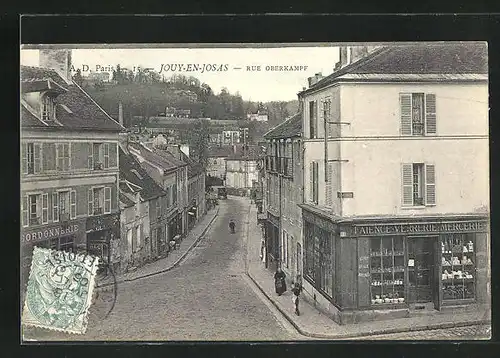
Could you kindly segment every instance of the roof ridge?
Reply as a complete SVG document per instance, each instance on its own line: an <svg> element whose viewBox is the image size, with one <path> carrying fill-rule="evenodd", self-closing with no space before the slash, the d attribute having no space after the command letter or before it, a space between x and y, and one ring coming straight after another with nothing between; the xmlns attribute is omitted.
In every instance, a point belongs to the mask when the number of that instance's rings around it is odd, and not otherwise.
<svg viewBox="0 0 500 358"><path fill-rule="evenodd" d="M289 122L297 116L301 115L300 111L297 111L297 112L289 117L279 124L268 131L263 135L264 138L269 134L275 130L279 128L283 125Z"/></svg>

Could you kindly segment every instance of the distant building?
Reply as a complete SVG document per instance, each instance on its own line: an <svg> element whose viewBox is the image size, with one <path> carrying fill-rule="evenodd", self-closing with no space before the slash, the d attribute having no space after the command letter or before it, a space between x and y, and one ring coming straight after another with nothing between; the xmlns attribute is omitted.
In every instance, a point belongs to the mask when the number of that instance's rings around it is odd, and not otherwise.
<svg viewBox="0 0 500 358"><path fill-rule="evenodd" d="M253 181L258 181L258 170L257 163L262 155L260 146L235 146L233 148L233 152L225 159L226 165L226 186L231 188L240 189L249 189L253 187Z"/></svg>
<svg viewBox="0 0 500 358"><path fill-rule="evenodd" d="M101 81L106 83L110 82L111 75L107 72L91 72L87 77L88 80L95 81Z"/></svg>
<svg viewBox="0 0 500 358"><path fill-rule="evenodd" d="M257 112L253 113L252 112L247 114L247 120L252 121L267 122L268 120L268 115L267 111L263 110L258 110Z"/></svg>
<svg viewBox="0 0 500 358"><path fill-rule="evenodd" d="M211 146L208 151L207 175L224 180L226 179L226 163L225 159L235 152L232 145L222 145L220 146Z"/></svg>
<svg viewBox="0 0 500 358"><path fill-rule="evenodd" d="M190 118L191 114L191 110L189 109L181 109L170 107L166 107L165 110L164 116L167 117L187 118Z"/></svg>

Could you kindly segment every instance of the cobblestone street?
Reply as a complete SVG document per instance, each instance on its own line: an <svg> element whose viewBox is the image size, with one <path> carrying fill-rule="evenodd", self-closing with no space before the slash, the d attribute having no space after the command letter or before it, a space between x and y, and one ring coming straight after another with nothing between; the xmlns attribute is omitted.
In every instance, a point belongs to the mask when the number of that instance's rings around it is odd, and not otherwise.
<svg viewBox="0 0 500 358"><path fill-rule="evenodd" d="M106 319L98 319L90 312L88 329L85 335L71 335L38 329L25 330L26 338L41 340L95 340L99 341L118 340L130 341L137 340L292 340L301 338L288 331L244 279L244 250L245 228L244 223L248 215L248 204L242 200L229 199L220 203L220 212L212 227L180 266L166 273L130 282L119 284L117 302L111 314ZM228 221L235 218L237 234L233 235L228 233ZM99 307L92 307L95 311Z"/></svg>

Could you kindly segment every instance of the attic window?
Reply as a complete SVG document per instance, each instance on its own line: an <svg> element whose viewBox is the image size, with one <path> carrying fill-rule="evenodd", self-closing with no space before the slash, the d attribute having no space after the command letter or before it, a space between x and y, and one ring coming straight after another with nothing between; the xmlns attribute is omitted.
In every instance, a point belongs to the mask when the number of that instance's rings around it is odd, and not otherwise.
<svg viewBox="0 0 500 358"><path fill-rule="evenodd" d="M55 103L54 98L46 94L42 96L42 120L47 121L55 120Z"/></svg>
<svg viewBox="0 0 500 358"><path fill-rule="evenodd" d="M143 179L143 178L138 172L136 169L131 169L131 172L135 174L139 179Z"/></svg>

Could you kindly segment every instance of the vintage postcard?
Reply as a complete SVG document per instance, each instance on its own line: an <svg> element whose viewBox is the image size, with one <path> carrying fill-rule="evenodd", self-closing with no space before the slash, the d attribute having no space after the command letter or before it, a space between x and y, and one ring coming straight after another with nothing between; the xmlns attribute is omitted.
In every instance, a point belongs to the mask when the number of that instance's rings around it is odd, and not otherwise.
<svg viewBox="0 0 500 358"><path fill-rule="evenodd" d="M414 43L377 43L78 45L22 45L21 50L21 277L22 341L261 341L366 340L483 340L491 338L491 308L488 80L488 44L484 42L422 42Z"/></svg>

